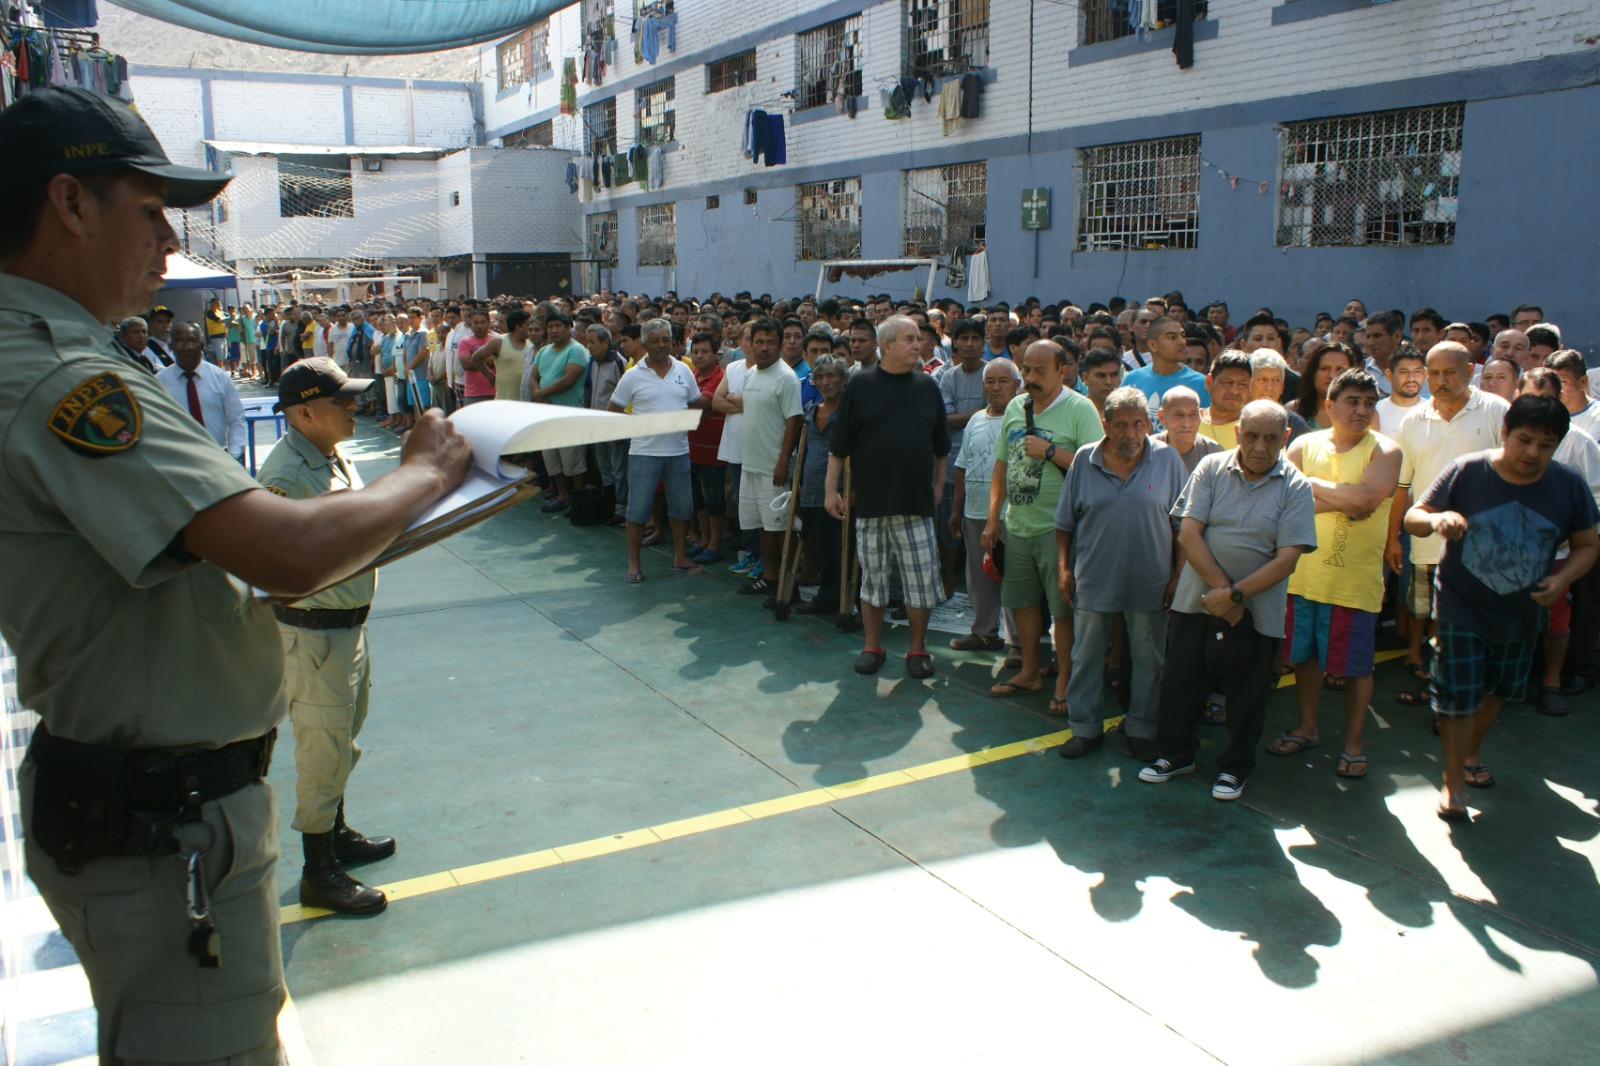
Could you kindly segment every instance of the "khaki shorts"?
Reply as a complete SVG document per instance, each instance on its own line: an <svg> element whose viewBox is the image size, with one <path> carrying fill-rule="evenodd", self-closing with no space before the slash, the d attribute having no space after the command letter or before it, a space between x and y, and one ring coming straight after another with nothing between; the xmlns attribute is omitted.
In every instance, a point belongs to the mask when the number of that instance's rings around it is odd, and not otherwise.
<svg viewBox="0 0 1600 1066"><path fill-rule="evenodd" d="M541 452L548 473L552 475L562 475L573 476L585 474L587 469L584 447L563 447L556 449L548 449Z"/></svg>

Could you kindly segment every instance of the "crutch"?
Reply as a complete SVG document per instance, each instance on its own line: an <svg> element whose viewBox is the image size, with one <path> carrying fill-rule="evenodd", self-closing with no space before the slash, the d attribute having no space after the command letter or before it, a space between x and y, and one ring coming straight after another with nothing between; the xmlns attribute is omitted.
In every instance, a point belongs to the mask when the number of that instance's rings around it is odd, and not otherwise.
<svg viewBox="0 0 1600 1066"><path fill-rule="evenodd" d="M844 515L842 520L840 569L839 612L835 627L843 632L851 631L859 625L855 615L855 591L858 581L858 568L851 556L850 547L852 524L852 492L850 459L846 458L843 465L842 488Z"/></svg>
<svg viewBox="0 0 1600 1066"><path fill-rule="evenodd" d="M790 613L790 600L798 574L801 554L797 545L792 546L797 539L794 529L794 518L798 505L799 491L805 453L807 427L802 423L794 459L795 465L790 481L790 495L785 511L785 523L781 557L774 606L774 617L780 621L786 621Z"/></svg>

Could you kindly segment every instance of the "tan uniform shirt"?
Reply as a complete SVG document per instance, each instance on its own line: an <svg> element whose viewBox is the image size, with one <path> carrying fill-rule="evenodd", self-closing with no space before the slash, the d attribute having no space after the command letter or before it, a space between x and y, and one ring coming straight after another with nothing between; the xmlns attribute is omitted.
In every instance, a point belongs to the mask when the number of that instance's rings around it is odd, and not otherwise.
<svg viewBox="0 0 1600 1066"><path fill-rule="evenodd" d="M332 492L360 489L363 484L353 464L336 448L333 457L325 456L312 442L292 426L260 467L257 478L268 490L291 499L310 499ZM368 571L296 603L293 607L305 609L347 610L369 605L375 593L377 571Z"/></svg>
<svg viewBox="0 0 1600 1066"><path fill-rule="evenodd" d="M264 734L284 718L283 660L274 618L241 581L181 550L180 534L197 512L258 486L156 382L117 353L109 334L82 306L56 290L0 273L0 561L0 632L16 653L18 697L42 717L52 734L86 743L134 749L211 748Z"/></svg>

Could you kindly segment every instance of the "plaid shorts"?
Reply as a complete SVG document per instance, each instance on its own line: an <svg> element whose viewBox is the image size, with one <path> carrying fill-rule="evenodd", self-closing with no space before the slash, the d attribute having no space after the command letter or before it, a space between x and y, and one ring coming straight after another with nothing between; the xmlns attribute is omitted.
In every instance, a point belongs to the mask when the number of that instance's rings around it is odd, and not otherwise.
<svg viewBox="0 0 1600 1066"><path fill-rule="evenodd" d="M1536 643L1532 641L1494 642L1466 628L1448 622L1439 622L1430 691L1434 714L1449 718L1468 718L1475 714L1485 694L1508 701L1523 699L1532 667Z"/></svg>
<svg viewBox="0 0 1600 1066"><path fill-rule="evenodd" d="M879 607L887 606L890 598L890 560L895 562L903 589L903 601L908 608L931 609L944 601L940 577L940 562L933 517L895 515L883 517L856 519L857 548L861 570L861 596L864 602Z"/></svg>

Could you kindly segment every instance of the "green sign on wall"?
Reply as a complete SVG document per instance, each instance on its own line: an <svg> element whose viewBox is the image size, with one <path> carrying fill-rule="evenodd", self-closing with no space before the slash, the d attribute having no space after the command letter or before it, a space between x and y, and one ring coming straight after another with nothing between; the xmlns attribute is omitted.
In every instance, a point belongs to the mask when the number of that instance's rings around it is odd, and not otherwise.
<svg viewBox="0 0 1600 1066"><path fill-rule="evenodd" d="M1022 229L1027 230L1043 230L1051 227L1051 190L1047 188L1031 188L1022 190Z"/></svg>

